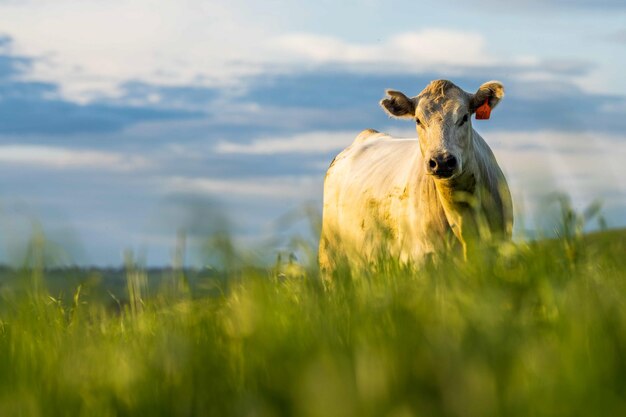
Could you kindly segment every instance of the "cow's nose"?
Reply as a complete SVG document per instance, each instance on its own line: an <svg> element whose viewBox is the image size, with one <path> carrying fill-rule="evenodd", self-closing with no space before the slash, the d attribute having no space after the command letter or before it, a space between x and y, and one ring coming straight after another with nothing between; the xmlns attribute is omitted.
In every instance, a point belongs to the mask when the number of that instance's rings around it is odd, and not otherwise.
<svg viewBox="0 0 626 417"><path fill-rule="evenodd" d="M447 154L439 154L434 156L429 160L427 165L429 173L442 178L449 178L455 171L457 167L457 159L453 155Z"/></svg>

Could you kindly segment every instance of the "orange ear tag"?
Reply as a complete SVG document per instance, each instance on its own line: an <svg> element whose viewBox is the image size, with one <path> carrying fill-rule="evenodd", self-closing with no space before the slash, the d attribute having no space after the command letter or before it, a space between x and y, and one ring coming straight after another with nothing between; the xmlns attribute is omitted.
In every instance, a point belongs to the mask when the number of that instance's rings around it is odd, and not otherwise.
<svg viewBox="0 0 626 417"><path fill-rule="evenodd" d="M476 119L479 120L485 120L490 118L491 108L489 104L489 100L487 99L484 104L481 105L476 111Z"/></svg>

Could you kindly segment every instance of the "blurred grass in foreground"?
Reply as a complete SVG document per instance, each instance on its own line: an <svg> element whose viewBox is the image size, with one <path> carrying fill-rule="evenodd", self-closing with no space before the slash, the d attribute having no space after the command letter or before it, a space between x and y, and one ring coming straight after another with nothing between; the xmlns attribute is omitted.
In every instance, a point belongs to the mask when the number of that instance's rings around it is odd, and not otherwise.
<svg viewBox="0 0 626 417"><path fill-rule="evenodd" d="M69 271L80 276L71 292L52 289L45 270L36 262L4 280L0 289L0 416L198 416L519 416L579 416L626 415L626 230L612 230L585 236L570 231L561 238L510 246L498 252L485 252L479 261L467 263L452 259L419 271L385 258L372 273L351 274L347 270L326 289L313 269L283 262L272 269L237 267L226 273L191 279L185 270L173 268L153 284L128 255L123 296L103 290L94 271Z"/></svg>

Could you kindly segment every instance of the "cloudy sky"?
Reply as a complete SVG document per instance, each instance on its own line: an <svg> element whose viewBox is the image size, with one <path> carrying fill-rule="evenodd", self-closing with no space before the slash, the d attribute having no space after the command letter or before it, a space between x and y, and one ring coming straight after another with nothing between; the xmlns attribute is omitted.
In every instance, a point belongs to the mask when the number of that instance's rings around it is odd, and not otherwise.
<svg viewBox="0 0 626 417"><path fill-rule="evenodd" d="M0 0L0 261L16 260L34 227L64 248L68 263L118 265L126 248L140 252L152 266L169 264L178 229L192 236L208 234L225 227L242 242L257 242L272 235L278 218L308 203L320 208L323 175L331 159L363 129L372 128L407 137L416 136L410 123L388 119L377 105L387 87L417 95L430 80L447 77L469 92L491 78L504 82L508 94L489 120L472 122L493 148L511 184L519 215L518 230L533 228L544 197L552 191L568 191L578 210L601 198L609 227L626 226L626 58L626 3L621 0L535 0L520 2L442 0L438 2L366 0L362 1L210 0L151 1L145 0Z"/></svg>

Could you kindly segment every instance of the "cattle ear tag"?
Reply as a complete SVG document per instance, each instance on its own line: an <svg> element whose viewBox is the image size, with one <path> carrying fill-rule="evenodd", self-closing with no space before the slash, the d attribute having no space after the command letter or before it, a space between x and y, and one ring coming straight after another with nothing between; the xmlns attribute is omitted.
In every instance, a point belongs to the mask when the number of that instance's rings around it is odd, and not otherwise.
<svg viewBox="0 0 626 417"><path fill-rule="evenodd" d="M479 120L485 120L490 118L491 108L489 104L489 100L487 99L476 111L476 119Z"/></svg>

